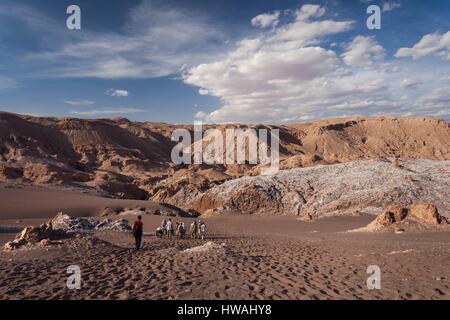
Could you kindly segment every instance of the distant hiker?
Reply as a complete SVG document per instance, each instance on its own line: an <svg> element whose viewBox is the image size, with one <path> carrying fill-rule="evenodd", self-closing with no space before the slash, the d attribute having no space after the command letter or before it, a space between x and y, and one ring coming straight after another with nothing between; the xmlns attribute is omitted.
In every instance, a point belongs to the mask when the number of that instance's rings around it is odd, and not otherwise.
<svg viewBox="0 0 450 320"><path fill-rule="evenodd" d="M138 252L140 250L142 237L143 233L143 229L142 216L139 215L138 218L139 219L135 221L132 228L133 232L133 235L135 239L135 243L136 249Z"/></svg>
<svg viewBox="0 0 450 320"><path fill-rule="evenodd" d="M164 233L165 236L166 234L166 225L167 223L165 219L163 219L161 223L161 227Z"/></svg>
<svg viewBox="0 0 450 320"><path fill-rule="evenodd" d="M200 229L199 227L200 232L200 236L203 241L206 237L206 226L205 222L202 222L200 225Z"/></svg>
<svg viewBox="0 0 450 320"><path fill-rule="evenodd" d="M185 224L186 223L182 222L182 233L183 237L185 237L187 233L187 229Z"/></svg>
<svg viewBox="0 0 450 320"><path fill-rule="evenodd" d="M189 230L191 238L195 239L197 238L198 228L197 223L195 220L191 223L190 228L190 232Z"/></svg>
<svg viewBox="0 0 450 320"><path fill-rule="evenodd" d="M197 233L199 238L201 238L201 232L200 228L203 223L203 221L199 219L197 223Z"/></svg>
<svg viewBox="0 0 450 320"><path fill-rule="evenodd" d="M168 239L171 239L172 237L173 231L173 227L171 219L169 219L166 223L166 230Z"/></svg>
<svg viewBox="0 0 450 320"><path fill-rule="evenodd" d="M175 236L179 236L179 233L180 223L178 222L175 223L174 234Z"/></svg>
<svg viewBox="0 0 450 320"><path fill-rule="evenodd" d="M158 238L162 238L164 234L164 232L162 228L160 227L159 226L156 230L156 237Z"/></svg>
<svg viewBox="0 0 450 320"><path fill-rule="evenodd" d="M178 232L177 230L178 235L180 238L184 238L186 231L185 226L183 222L181 222L178 226Z"/></svg>

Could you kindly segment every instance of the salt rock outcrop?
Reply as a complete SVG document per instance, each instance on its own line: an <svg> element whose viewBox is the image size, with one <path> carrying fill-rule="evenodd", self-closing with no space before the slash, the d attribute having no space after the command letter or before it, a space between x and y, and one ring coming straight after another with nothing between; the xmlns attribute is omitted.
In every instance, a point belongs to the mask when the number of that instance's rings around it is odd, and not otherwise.
<svg viewBox="0 0 450 320"><path fill-rule="evenodd" d="M448 224L449 222L447 218L439 214L437 207L435 205L427 203L415 203L409 207L405 207L400 205L392 206L385 209L381 214L377 216L375 220L365 227L351 231L356 232L375 232L399 230L417 230L433 228Z"/></svg>
<svg viewBox="0 0 450 320"><path fill-rule="evenodd" d="M71 217L61 212L60 211L50 222L55 230L62 230L65 232L83 232L95 230L107 230L125 232L130 232L131 228L129 225L127 220L123 219L119 219L115 221L110 219L106 219L99 221L95 220L76 217Z"/></svg>
<svg viewBox="0 0 450 320"><path fill-rule="evenodd" d="M226 246L224 243L220 244L210 241L208 241L203 245L190 248L186 249L182 251L183 253L192 254L201 254L213 252L225 252Z"/></svg>
<svg viewBox="0 0 450 320"><path fill-rule="evenodd" d="M434 203L443 214L450 212L450 161L431 161L427 160L407 161L400 161L395 165L388 161L371 161L358 161L342 164L321 166L281 171L271 176L245 177L229 181L214 187L196 197L184 198L185 203L202 213L217 214L233 213L271 215L297 215L307 220L339 215L353 215L359 213L375 214L390 205L397 204L408 206L415 202ZM419 209L414 209L417 215L421 215Z"/></svg>
<svg viewBox="0 0 450 320"><path fill-rule="evenodd" d="M128 224L128 221L124 219L120 219L115 221L109 219L105 219L101 221L97 221L83 218L71 217L61 212L56 215L56 216L46 223L42 224L39 226L27 227L20 232L13 241L8 242L4 246L4 250L9 251L17 249L26 246L31 246L36 244L40 244L44 245L51 244L51 240L54 240L64 238L74 233L85 232L96 230L105 230L125 232L131 232L131 228Z"/></svg>
<svg viewBox="0 0 450 320"><path fill-rule="evenodd" d="M9 251L14 250L27 245L33 245L44 241L45 240L52 240L64 236L64 231L60 231L54 230L51 223L44 223L39 226L29 227L24 228L19 234L17 234L14 240L9 242L4 245L4 250Z"/></svg>

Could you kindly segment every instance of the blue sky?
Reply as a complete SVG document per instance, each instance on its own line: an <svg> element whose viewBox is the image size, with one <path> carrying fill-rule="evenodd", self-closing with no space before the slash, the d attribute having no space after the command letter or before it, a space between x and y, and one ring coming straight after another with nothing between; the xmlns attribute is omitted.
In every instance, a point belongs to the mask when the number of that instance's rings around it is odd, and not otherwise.
<svg viewBox="0 0 450 320"><path fill-rule="evenodd" d="M176 123L190 123L196 119L211 122L279 122L361 114L426 115L450 119L450 1L419 1L407 0L389 1L351 0L335 1L275 1L257 0L235 1L193 1L113 0L65 1L3 0L0 4L0 110L33 115L75 117L126 117L133 120L162 121ZM366 26L366 8L373 3L382 9L382 30L369 30ZM66 7L76 3L82 10L81 30L67 30L66 25Z"/></svg>

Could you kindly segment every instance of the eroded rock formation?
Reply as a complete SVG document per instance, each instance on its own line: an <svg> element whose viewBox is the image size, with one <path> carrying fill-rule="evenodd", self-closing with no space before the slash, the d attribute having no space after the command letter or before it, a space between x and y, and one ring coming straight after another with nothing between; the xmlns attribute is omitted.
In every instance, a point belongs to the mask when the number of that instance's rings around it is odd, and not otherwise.
<svg viewBox="0 0 450 320"><path fill-rule="evenodd" d="M428 203L415 203L408 207L405 207L401 205L397 205L388 207L369 224L365 227L351 231L358 232L372 232L393 231L416 230L420 230L433 228L433 229L442 225L446 225L449 223L448 218L441 215L435 205Z"/></svg>

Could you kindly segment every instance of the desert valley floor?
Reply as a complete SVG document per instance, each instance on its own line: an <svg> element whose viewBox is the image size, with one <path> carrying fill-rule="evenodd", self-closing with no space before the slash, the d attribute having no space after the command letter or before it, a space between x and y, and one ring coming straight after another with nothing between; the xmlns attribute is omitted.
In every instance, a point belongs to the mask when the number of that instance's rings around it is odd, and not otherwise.
<svg viewBox="0 0 450 320"><path fill-rule="evenodd" d="M329 218L314 222L299 221L292 217L216 217L207 219L210 237L205 241L200 240L158 239L153 235L162 217L148 215L144 217L145 230L143 249L139 252L134 251L132 236L124 233L100 231L63 241L60 245L0 253L0 299L262 299L448 299L450 295L450 231L395 234L357 234L344 232L365 225L374 218L370 216ZM81 268L82 290L69 290L66 286L68 265L77 265ZM367 290L367 267L371 265L378 265L382 272L380 290ZM2 219L0 225L21 227L41 223L46 219L30 219L20 220ZM205 244L208 240L218 245L215 249L202 252L187 252L183 250ZM1 244L13 239L15 233L0 233ZM175 220L189 222L190 218L180 218Z"/></svg>
<svg viewBox="0 0 450 320"><path fill-rule="evenodd" d="M240 129L275 128L280 132L280 173L261 176L262 165L175 165L170 156L175 144L170 134L181 127L192 131L193 126L148 122L134 122L127 119L88 119L37 117L0 112L0 295L0 299L370 299L450 299L450 125L446 120L384 116L340 118L281 125L231 125ZM174 239L158 239L154 232L164 217L189 224L198 215L208 226L207 240ZM143 249L136 253L129 226L139 214L143 215L144 228ZM69 228L58 230L50 222L64 217L66 222L83 221L90 226L89 232L74 232ZM68 266L80 267L81 290L67 289ZM379 266L381 273L381 289L369 290L367 286L371 266ZM220 125L219 130L226 131L230 125ZM53 230L57 236L64 232L64 238L53 238Z"/></svg>

